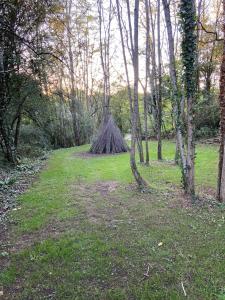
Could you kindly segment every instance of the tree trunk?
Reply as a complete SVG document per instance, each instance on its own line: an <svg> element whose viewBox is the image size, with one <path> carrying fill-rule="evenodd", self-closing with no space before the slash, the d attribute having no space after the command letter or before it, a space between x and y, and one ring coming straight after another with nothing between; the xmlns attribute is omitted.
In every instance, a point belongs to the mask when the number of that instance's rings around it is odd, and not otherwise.
<svg viewBox="0 0 225 300"><path fill-rule="evenodd" d="M224 146L225 148L225 20L223 17L223 32L224 36L223 47L223 54L220 72L220 92L219 96L220 114L220 144L219 155L218 176L217 198L220 202L225 202L225 151ZM225 0L223 0L223 14L225 18Z"/></svg>
<svg viewBox="0 0 225 300"><path fill-rule="evenodd" d="M15 147L17 148L19 140L20 131L21 119L21 113L18 117L16 125L15 133L14 144L15 142Z"/></svg>
<svg viewBox="0 0 225 300"><path fill-rule="evenodd" d="M157 24L158 38L158 86L157 113L157 133L158 147L157 152L158 160L162 160L162 139L161 135L162 125L162 71L161 52L161 39L160 12L160 0L158 0Z"/></svg>
<svg viewBox="0 0 225 300"><path fill-rule="evenodd" d="M138 68L139 70L138 61L138 28L139 6L139 1L135 0L134 24L134 40L135 46L133 49L134 56L132 57L134 76L134 99L132 96L128 68L127 60L126 56L124 39L123 35L121 15L121 8L119 4L119 0L116 0L117 11L118 21L120 33L122 49L123 56L128 88L128 93L130 109L131 123L131 139L130 160L130 164L131 170L136 181L139 187L143 188L147 186L147 184L140 174L137 168L135 156L135 151L137 135L136 136L137 130L137 115L139 114L138 101L138 80L139 75ZM129 26L130 31L131 43L132 41L132 35L131 26Z"/></svg>
<svg viewBox="0 0 225 300"><path fill-rule="evenodd" d="M186 170L187 178L187 182L186 191L188 195L194 196L195 194L194 174L195 170L194 159L195 161L195 152L194 133L193 113L193 100L192 96L191 96L187 98L187 172Z"/></svg>
<svg viewBox="0 0 225 300"><path fill-rule="evenodd" d="M164 10L166 25L168 38L169 50L169 60L170 64L169 65L170 75L172 86L173 96L174 100L173 107L175 119L176 138L178 147L179 147L179 151L182 173L182 178L184 186L186 186L186 164L185 149L183 139L181 124L181 112L180 105L181 99L180 99L178 94L177 75L175 62L174 41L172 29L171 17L170 13L170 9L169 5L168 0L162 0Z"/></svg>
<svg viewBox="0 0 225 300"><path fill-rule="evenodd" d="M137 119L136 134L137 149L138 149L140 163L144 163L144 156L142 140L142 134L140 117L139 110L139 106L138 109ZM132 34L133 30L132 31L131 16L130 5L129 0L126 0L127 12L128 21L129 31L130 42L131 52L131 57L133 65L134 65L134 59L135 53L134 55L135 48L134 43L135 45L134 39ZM135 27L135 24L134 25Z"/></svg>
<svg viewBox="0 0 225 300"><path fill-rule="evenodd" d="M149 154L148 135L148 109L147 92L149 72L150 62L150 29L149 10L149 0L145 0L146 23L146 28L145 53L145 78L144 95L143 99L144 111L144 122L145 142L145 152L146 150L145 157L145 164L148 165L149 165Z"/></svg>
<svg viewBox="0 0 225 300"><path fill-rule="evenodd" d="M98 8L99 28L99 32L100 38L99 42L100 46L100 55L101 63L103 74L103 87L104 85L103 92L104 96L103 101L103 122L105 125L108 121L110 114L110 109L109 107L110 103L110 52L109 54L110 46L110 35L112 16L112 0L109 1L109 10L108 15L107 24L105 23L106 21L103 16L104 12L103 11L103 2L102 0L98 0Z"/></svg>
<svg viewBox="0 0 225 300"><path fill-rule="evenodd" d="M11 99L9 91L10 89L10 83L11 69L14 70L14 65L15 58L13 55L14 35L9 36L5 36L3 28L0 33L0 138L1 146L4 152L6 159L13 164L16 165L18 162L17 154L12 131L10 127L6 122L6 117L5 117L9 103L10 103ZM2 11L4 17L4 8ZM14 22L11 23L14 25Z"/></svg>
<svg viewBox="0 0 225 300"><path fill-rule="evenodd" d="M135 158L136 135L138 123L139 110L138 97L138 93L139 71L139 66L138 45L138 38L139 32L138 28L139 12L139 0L135 0L134 17L134 40L133 59L134 81L134 103L132 121L132 135L131 142L130 161L131 169L134 176L138 184L141 188L143 188L147 186L147 184L140 175L140 174L137 169Z"/></svg>
<svg viewBox="0 0 225 300"><path fill-rule="evenodd" d="M180 12L182 35L182 53L182 61L184 72L185 95L186 97L187 121L187 136L186 175L186 185L185 190L188 195L194 200L195 192L194 175L195 169L195 153L194 130L194 104L196 100L197 74L197 68L196 64L197 60L197 46L196 23L196 13L195 0L181 0L180 8Z"/></svg>
<svg viewBox="0 0 225 300"><path fill-rule="evenodd" d="M156 47L155 28L155 24L153 20L153 12L150 0L149 3L149 18L152 38L151 41L151 50L150 52L151 56L151 60L152 70L150 70L150 64L149 67L149 75L151 90L151 96L152 116L153 116L155 133L158 140L158 135L159 129L158 131L159 126L158 119L158 93L157 86L158 82L157 73L156 51Z"/></svg>
<svg viewBox="0 0 225 300"><path fill-rule="evenodd" d="M67 36L68 46L69 66L70 81L71 87L71 106L70 104L71 113L73 121L74 136L75 144L79 146L81 144L80 139L80 124L79 120L80 106L77 99L75 83L75 76L74 61L72 48L71 33L71 17L72 11L71 13L72 4L72 0L68 0L66 4L66 13L68 21L67 24Z"/></svg>
<svg viewBox="0 0 225 300"><path fill-rule="evenodd" d="M8 131L5 127L4 123L0 117L0 133L1 139L2 149L4 149L4 153L7 160L11 163L15 165L17 165L19 161L18 161L16 148L15 145L14 140L12 134L12 132L9 128Z"/></svg>

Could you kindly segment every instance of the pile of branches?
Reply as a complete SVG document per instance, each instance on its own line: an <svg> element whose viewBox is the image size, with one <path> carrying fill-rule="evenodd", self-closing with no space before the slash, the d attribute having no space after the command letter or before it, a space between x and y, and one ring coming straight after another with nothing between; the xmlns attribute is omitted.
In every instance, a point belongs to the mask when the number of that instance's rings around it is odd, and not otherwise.
<svg viewBox="0 0 225 300"><path fill-rule="evenodd" d="M98 133L97 138L92 145L90 151L90 153L97 154L112 154L116 153L127 152L128 151L128 147L124 140L122 135L112 116L109 116L108 120L104 122L103 123L100 128Z"/></svg>

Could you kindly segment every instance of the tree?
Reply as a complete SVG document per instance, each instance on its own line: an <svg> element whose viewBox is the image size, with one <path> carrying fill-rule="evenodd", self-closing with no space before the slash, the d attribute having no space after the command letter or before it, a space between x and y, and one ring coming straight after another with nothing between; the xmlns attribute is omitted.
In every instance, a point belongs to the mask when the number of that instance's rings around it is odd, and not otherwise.
<svg viewBox="0 0 225 300"><path fill-rule="evenodd" d="M128 94L130 106L131 124L131 139L130 160L130 164L133 175L137 183L140 188L146 188L147 184L145 180L141 176L137 168L135 155L136 149L137 135L139 123L139 106L138 93L139 71L138 43L138 37L139 29L138 31L139 9L139 0L135 0L134 15L134 22L133 31L132 31L130 10L129 1L126 1L127 5L127 14L129 26L129 32L132 56L132 63L134 80L133 93L132 92L129 75L127 57L125 47L124 37L122 23L121 7L118 0L116 0L118 22L120 33L122 49L124 63L127 82L128 90Z"/></svg>
<svg viewBox="0 0 225 300"><path fill-rule="evenodd" d="M219 156L218 177L217 197L220 202L224 202L225 200L225 148L224 150L225 144L225 21L223 18L223 32L224 36L223 47L223 53L221 66L220 73L220 92L219 96L220 114L220 141ZM225 16L225 0L223 0L223 13Z"/></svg>
<svg viewBox="0 0 225 300"><path fill-rule="evenodd" d="M182 60L184 71L184 81L186 98L187 116L187 149L186 168L185 172L186 176L185 189L188 195L195 196L194 170L195 164L195 153L194 130L194 104L196 101L197 72L196 59L197 46L196 23L196 15L195 0L181 0L180 8L180 12L182 33Z"/></svg>
<svg viewBox="0 0 225 300"><path fill-rule="evenodd" d="M128 30L126 27L126 41L127 47L130 53L132 64L134 69L134 53L135 51L134 46L135 44L134 39L134 35L133 33L135 25L132 28L131 14L131 10L129 0L126 0L127 14ZM143 163L144 163L144 157L142 141L142 133L140 117L139 110L139 105L137 108L138 111L137 118L136 134L137 147L138 149L140 162ZM139 24L137 24L137 32L139 29ZM138 5L138 15L139 13L139 3ZM135 74L134 76L134 86L135 84ZM135 23L135 21L135 17L134 19L134 23ZM139 56L138 54L138 58L139 60Z"/></svg>
<svg viewBox="0 0 225 300"><path fill-rule="evenodd" d="M166 24L167 30L169 50L170 70L174 101L174 106L175 122L177 142L179 146L179 152L181 160L182 178L185 192L193 198L195 194L194 177L195 144L194 143L194 122L193 118L194 114L194 105L196 98L196 53L197 49L196 22L196 14L194 1L182 0L180 4L180 13L182 33L182 51L183 75L185 88L187 121L187 135L186 139L187 141L186 150L185 147L182 126L183 119L182 118L182 98L179 94L177 79L177 74L175 61L174 42L170 12L170 7L167 0L162 0L163 4Z"/></svg>
<svg viewBox="0 0 225 300"><path fill-rule="evenodd" d="M25 78L23 74L35 72L34 64L35 62L35 58L41 54L37 48L37 27L44 23L49 7L51 7L51 1L42 1L36 2L28 0L24 0L19 2L14 0L6 1L2 0L0 4L0 23L1 27L0 36L0 142L2 150L8 161L14 164L18 164L17 149L20 124L21 124L21 115L24 103L26 102L27 97L21 96L21 88L23 88L24 83L23 79ZM8 114L9 109L14 99L13 91L17 90L18 108L15 116L13 117Z"/></svg>
<svg viewBox="0 0 225 300"><path fill-rule="evenodd" d="M167 31L168 38L169 56L169 64L170 78L172 85L172 94L174 102L173 105L173 109L175 117L176 140L178 145L181 162L182 176L183 183L187 182L186 181L186 160L184 144L183 137L182 129L181 112L181 98L179 94L179 92L177 74L175 57L174 42L174 38L172 29L172 25L170 11L170 6L167 0L162 0L164 9L165 19Z"/></svg>
<svg viewBox="0 0 225 300"><path fill-rule="evenodd" d="M161 13L161 9L160 5L161 1L159 0L158 0L157 13L157 36L158 42L157 40L158 58L158 88L157 107L157 132L158 148L157 152L158 160L162 160L162 138L161 134L162 126L162 63L161 44Z"/></svg>

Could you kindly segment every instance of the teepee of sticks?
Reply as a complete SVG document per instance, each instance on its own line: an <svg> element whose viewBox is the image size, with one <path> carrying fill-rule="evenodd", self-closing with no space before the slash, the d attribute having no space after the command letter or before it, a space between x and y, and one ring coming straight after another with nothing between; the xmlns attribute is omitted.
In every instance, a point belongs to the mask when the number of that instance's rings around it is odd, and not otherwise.
<svg viewBox="0 0 225 300"><path fill-rule="evenodd" d="M90 149L90 152L94 154L112 154L116 153L127 152L128 151L128 147L125 142L121 133L112 116L113 115L110 115L107 120L101 125L98 133L97 138L93 143Z"/></svg>

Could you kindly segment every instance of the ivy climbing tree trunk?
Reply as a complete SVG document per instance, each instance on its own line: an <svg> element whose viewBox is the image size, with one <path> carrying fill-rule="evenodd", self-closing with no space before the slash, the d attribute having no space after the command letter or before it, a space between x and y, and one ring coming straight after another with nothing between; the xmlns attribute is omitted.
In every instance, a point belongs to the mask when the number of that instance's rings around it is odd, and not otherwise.
<svg viewBox="0 0 225 300"><path fill-rule="evenodd" d="M0 144L3 152L7 160L11 163L15 165L18 163L18 159L17 154L15 141L12 129L6 117L8 108L12 100L11 95L11 85L12 83L11 78L15 73L16 67L16 63L14 62L18 60L18 55L16 51L15 45L16 45L14 32L16 25L16 15L14 12L15 8L11 5L9 5L6 1L0 4L1 27L0 33ZM12 32L4 29L9 27ZM1 25L5 23L5 26Z"/></svg>
<svg viewBox="0 0 225 300"><path fill-rule="evenodd" d="M185 91L186 100L187 118L187 140L186 177L186 181L185 190L188 195L194 197L195 193L194 172L195 162L195 153L194 130L194 104L196 99L197 71L196 59L197 57L197 49L196 18L196 9L194 0L181 0L180 7L181 28L182 32L182 60L184 77Z"/></svg>
<svg viewBox="0 0 225 300"><path fill-rule="evenodd" d="M223 16L224 14L223 23L223 31L224 35L223 48L223 53L221 66L220 73L220 92L219 96L220 114L220 143L219 156L218 177L217 199L221 202L225 202L225 156L224 158L225 152L225 148L224 150L225 144L225 0L223 0Z"/></svg>

